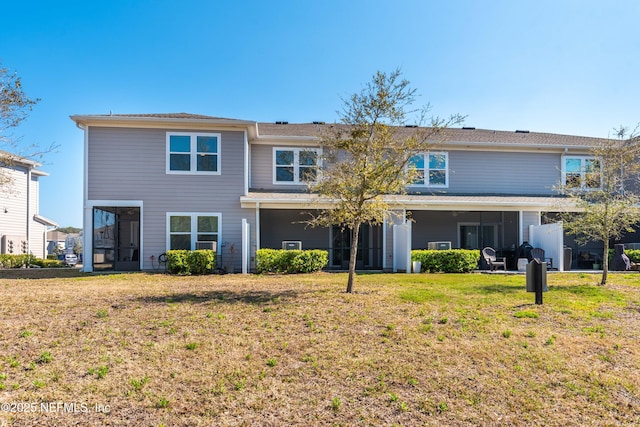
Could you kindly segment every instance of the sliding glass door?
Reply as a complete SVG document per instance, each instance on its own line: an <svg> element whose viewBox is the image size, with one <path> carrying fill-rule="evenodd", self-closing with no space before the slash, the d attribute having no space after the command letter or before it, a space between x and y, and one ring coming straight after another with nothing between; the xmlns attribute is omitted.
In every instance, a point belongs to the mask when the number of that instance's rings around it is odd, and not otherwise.
<svg viewBox="0 0 640 427"><path fill-rule="evenodd" d="M459 232L460 248L465 249L481 249L488 246L496 248L498 240L498 228L496 224L459 224Z"/></svg>

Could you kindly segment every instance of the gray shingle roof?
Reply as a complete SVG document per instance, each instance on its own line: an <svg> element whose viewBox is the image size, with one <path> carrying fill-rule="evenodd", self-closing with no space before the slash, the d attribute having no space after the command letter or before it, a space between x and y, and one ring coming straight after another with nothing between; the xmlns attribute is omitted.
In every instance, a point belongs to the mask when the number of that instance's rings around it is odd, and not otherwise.
<svg viewBox="0 0 640 427"><path fill-rule="evenodd" d="M607 140L603 138L598 138L548 133L521 131L504 131L468 128L449 128L443 130L441 134L434 137L431 142L435 143L484 145L528 147L547 147L551 148L576 147L586 148L595 146ZM111 114L80 116L71 116L76 121L93 119L103 122L120 119L128 121L142 121L146 119L150 121L159 122L164 120L176 122L182 120L186 122L207 121L223 123L228 125L251 126L257 125L259 137L274 138L282 137L287 138L317 138L337 127L343 127L343 124L318 122L314 123L269 123L219 117L181 112L177 113ZM401 127L396 129L399 137L415 132L415 128Z"/></svg>
<svg viewBox="0 0 640 427"><path fill-rule="evenodd" d="M100 117L117 117L140 118L147 118L170 119L192 119L215 120L234 120L243 121L236 119L231 119L213 116L194 114L181 112L179 113L159 113L137 114L108 114L94 115Z"/></svg>
<svg viewBox="0 0 640 427"><path fill-rule="evenodd" d="M557 134L522 131L512 132L480 129L446 128L442 134L436 137L437 141L441 141L449 143L470 143L489 144L545 146L556 147L560 146L585 147L593 146L607 139ZM344 126L339 124L287 124L259 123L258 127L260 136L300 136L317 137L335 127ZM399 136L413 132L416 128L398 128Z"/></svg>

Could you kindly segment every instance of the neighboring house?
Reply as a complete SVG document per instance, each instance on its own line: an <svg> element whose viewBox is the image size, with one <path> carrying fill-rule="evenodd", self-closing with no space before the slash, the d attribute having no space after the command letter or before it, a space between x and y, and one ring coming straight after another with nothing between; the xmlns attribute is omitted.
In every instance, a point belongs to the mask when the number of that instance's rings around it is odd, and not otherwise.
<svg viewBox="0 0 640 427"><path fill-rule="evenodd" d="M81 230L80 232L76 233L71 233L67 234L65 241L65 253L67 254L71 254L75 253L76 247L79 241L81 243L83 238L83 234Z"/></svg>
<svg viewBox="0 0 640 427"><path fill-rule="evenodd" d="M5 152L0 152L0 172L2 183L0 187L0 254L15 254L30 253L40 258L45 258L47 253L46 248L47 242L46 233L48 227L55 227L56 223L39 215L39 178L49 174L37 169L41 164L27 159L18 157Z"/></svg>
<svg viewBox="0 0 640 427"><path fill-rule="evenodd" d="M57 249L61 250L63 254L67 246L66 242L68 234L57 230L52 230L47 232L47 254L55 254Z"/></svg>
<svg viewBox="0 0 640 427"><path fill-rule="evenodd" d="M148 270L160 267L159 256L170 249L195 249L216 241L220 264L244 271L253 269L257 248L281 248L287 241L300 242L303 249L319 248L330 250L330 269L347 268L351 235L338 227L310 228L303 223L305 210L323 208L305 186L304 177L315 176L320 159L318 136L332 124L317 123L309 124L265 123L180 113L174 114L108 115L77 115L71 117L84 132L85 160L84 193L84 270ZM562 270L563 244L574 247L574 260L579 248L563 234L561 224L544 224L545 213L554 213L565 200L554 188L562 182L578 186L592 185L588 178L590 148L599 140L592 138L521 131L509 132L466 128L446 130L446 141L416 155L412 163L423 173L405 196L388 196L401 219L391 220L380 226L362 226L358 268L397 271L409 271L409 250L433 246L478 249L489 245L513 258L518 247L525 241L544 248Z"/></svg>

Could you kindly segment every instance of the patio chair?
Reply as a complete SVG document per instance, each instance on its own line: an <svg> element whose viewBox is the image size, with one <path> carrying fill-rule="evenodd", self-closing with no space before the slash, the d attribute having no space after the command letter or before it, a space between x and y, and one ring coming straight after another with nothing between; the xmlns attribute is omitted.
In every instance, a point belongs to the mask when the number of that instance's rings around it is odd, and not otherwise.
<svg viewBox="0 0 640 427"><path fill-rule="evenodd" d="M530 253L532 259L537 259L541 262L547 262L547 265L548 269L554 268L553 267L553 259L551 258L546 258L544 249L540 248L533 248Z"/></svg>
<svg viewBox="0 0 640 427"><path fill-rule="evenodd" d="M500 267L506 272L506 257L497 257L496 252L493 248L489 247L485 247L482 251L483 258L489 267L490 271L493 271Z"/></svg>

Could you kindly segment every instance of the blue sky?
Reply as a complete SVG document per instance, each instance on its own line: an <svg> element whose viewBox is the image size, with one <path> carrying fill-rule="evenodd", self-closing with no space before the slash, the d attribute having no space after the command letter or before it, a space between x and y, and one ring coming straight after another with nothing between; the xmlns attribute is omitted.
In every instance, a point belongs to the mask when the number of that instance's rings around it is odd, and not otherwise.
<svg viewBox="0 0 640 427"><path fill-rule="evenodd" d="M588 0L434 0L216 1L212 0L84 1L25 1L3 3L0 30L0 57L4 66L18 72L28 95L41 99L26 122L13 132L26 144L59 144L58 150L45 156L43 169L51 174L41 179L40 213L64 226L82 226L83 134L68 117L73 114L186 112L258 121L285 120L291 122L334 121L341 106L340 98L360 90L377 70L391 71L398 67L420 95L419 104L431 103L434 115L467 114L465 125L498 130L526 129L532 131L606 137L619 125L634 127L640 121L638 72L640 65L639 1L633 0L592 1Z"/></svg>

